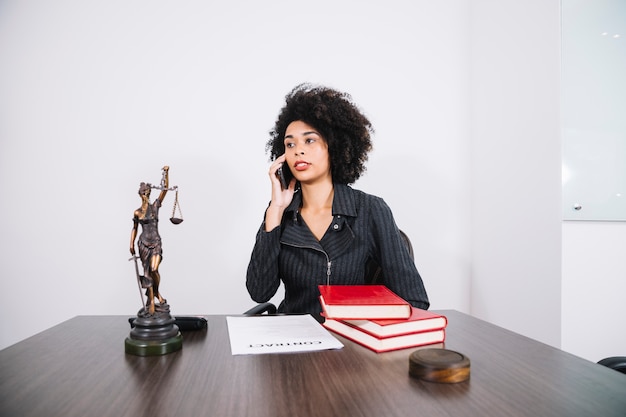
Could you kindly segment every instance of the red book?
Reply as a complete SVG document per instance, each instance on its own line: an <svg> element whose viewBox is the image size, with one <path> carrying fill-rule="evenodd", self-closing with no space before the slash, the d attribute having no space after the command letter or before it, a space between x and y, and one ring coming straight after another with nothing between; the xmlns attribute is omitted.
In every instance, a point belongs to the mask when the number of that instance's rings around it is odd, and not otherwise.
<svg viewBox="0 0 626 417"><path fill-rule="evenodd" d="M389 337L376 337L360 330L359 328L352 326L345 321L340 320L326 319L322 326L342 336L366 347L378 353L444 342L445 338L445 329L440 329L422 332L413 333Z"/></svg>
<svg viewBox="0 0 626 417"><path fill-rule="evenodd" d="M325 318L336 319L407 319L411 313L411 307L409 303L383 285L319 285L320 301Z"/></svg>
<svg viewBox="0 0 626 417"><path fill-rule="evenodd" d="M413 307L411 315L408 319L399 320L395 319L369 320L343 320L348 324L376 337L388 337L401 335L411 333L435 330L441 329L447 327L447 317L425 310Z"/></svg>

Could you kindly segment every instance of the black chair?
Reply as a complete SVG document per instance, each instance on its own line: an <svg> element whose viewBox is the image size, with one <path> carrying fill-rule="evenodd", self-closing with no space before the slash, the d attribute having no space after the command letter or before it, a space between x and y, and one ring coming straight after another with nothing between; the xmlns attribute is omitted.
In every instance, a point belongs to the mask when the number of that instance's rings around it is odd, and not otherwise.
<svg viewBox="0 0 626 417"><path fill-rule="evenodd" d="M260 315L266 313L270 315L276 314L277 310L276 306L270 302L264 302L266 303L261 303L257 305L243 313L243 314L247 316Z"/></svg>
<svg viewBox="0 0 626 417"><path fill-rule="evenodd" d="M382 269L375 260L370 259L366 264L365 283L368 284L377 284L381 282L383 277L382 274ZM399 230L401 236L408 250L410 256L413 261L414 259L414 253L412 245L408 235L401 230Z"/></svg>
<svg viewBox="0 0 626 417"><path fill-rule="evenodd" d="M626 374L626 356L616 356L614 357L608 357L598 361L598 364L602 365L615 370L624 374Z"/></svg>
<svg viewBox="0 0 626 417"><path fill-rule="evenodd" d="M382 269L378 263L371 259L366 263L365 284L376 284L382 281ZM260 315L265 313L270 314L276 314L277 310L276 306L268 301L264 303L261 303L255 306L243 313L245 316ZM400 229L400 234L407 247L412 260L414 260L414 254L411 242L408 236Z"/></svg>

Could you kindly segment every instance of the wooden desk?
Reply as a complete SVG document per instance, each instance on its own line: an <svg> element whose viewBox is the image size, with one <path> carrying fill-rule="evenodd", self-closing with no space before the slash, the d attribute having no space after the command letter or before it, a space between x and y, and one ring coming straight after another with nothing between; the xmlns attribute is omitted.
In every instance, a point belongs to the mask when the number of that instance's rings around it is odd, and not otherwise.
<svg viewBox="0 0 626 417"><path fill-rule="evenodd" d="M130 330L126 316L79 316L0 351L0 416L155 416L299 416L341 417L370 416L537 416L626 416L626 375L611 370L458 312L445 310L449 320L446 348L462 352L471 359L471 378L467 382L449 385L418 381L408 376L408 355L416 349L377 354L342 338L343 350L305 353L244 356L231 356L225 316L208 316L208 331L184 333L183 350L161 357L139 357L124 354L124 340Z"/></svg>

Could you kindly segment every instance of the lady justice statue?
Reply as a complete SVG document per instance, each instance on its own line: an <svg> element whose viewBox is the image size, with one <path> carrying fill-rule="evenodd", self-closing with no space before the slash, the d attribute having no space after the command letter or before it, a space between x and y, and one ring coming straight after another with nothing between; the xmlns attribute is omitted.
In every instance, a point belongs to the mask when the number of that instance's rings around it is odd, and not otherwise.
<svg viewBox="0 0 626 417"><path fill-rule="evenodd" d="M134 211L130 242L131 260L134 260L136 273L143 305L134 321L130 336L126 340L126 352L142 356L157 355L169 353L182 347L182 337L175 323L175 319L171 317L169 306L159 291L161 278L159 268L162 258L162 249L161 238L158 231L159 210L168 191L176 190L176 198L171 221L175 224L182 222L182 218L174 217L178 201L178 191L177 186L169 188L169 166L163 166L162 171L162 178L160 186L155 186L141 181L138 193L141 199L141 206ZM153 202L149 201L152 188L160 190L159 195ZM147 299L144 304L140 289L145 287ZM143 269L143 275L139 274L138 259L140 259ZM139 230L141 224L141 232L137 241L138 257L136 253L135 244Z"/></svg>
<svg viewBox="0 0 626 417"><path fill-rule="evenodd" d="M145 310L150 314L154 314L156 308L153 300L157 298L159 302L159 306L164 306L166 301L159 292L160 274L158 269L162 259L162 250L161 239L158 230L158 212L167 193L169 182L169 166L162 167L163 177L161 185L161 192L154 202L150 203L150 197L152 185L148 183L141 182L138 193L142 201L141 207L135 210L133 218L133 227L131 232L130 249L131 255L135 256L135 242L138 231L138 225L141 224L142 230L138 242L139 256L143 265L144 275L140 277L141 286L146 289L147 301L145 304Z"/></svg>

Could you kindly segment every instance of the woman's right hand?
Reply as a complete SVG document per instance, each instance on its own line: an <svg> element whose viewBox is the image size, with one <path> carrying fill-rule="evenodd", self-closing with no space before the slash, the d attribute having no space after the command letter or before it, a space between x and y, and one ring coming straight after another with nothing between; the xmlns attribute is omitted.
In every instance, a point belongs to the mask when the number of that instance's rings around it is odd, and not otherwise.
<svg viewBox="0 0 626 417"><path fill-rule="evenodd" d="M283 154L275 160L271 164L268 172L272 186L272 196L270 205L266 212L265 226L266 231L270 231L280 224L282 217L284 211L292 201L295 190L296 179L292 177L288 189L282 189L280 181L276 174L278 170L285 161L285 155Z"/></svg>
<svg viewBox="0 0 626 417"><path fill-rule="evenodd" d="M292 178L287 189L282 189L280 180L277 175L278 169L282 166L285 161L285 155L283 154L272 163L269 170L269 175L272 186L272 199L271 204L279 207L286 208L291 202L295 189L296 179ZM289 169L286 166L285 169Z"/></svg>

